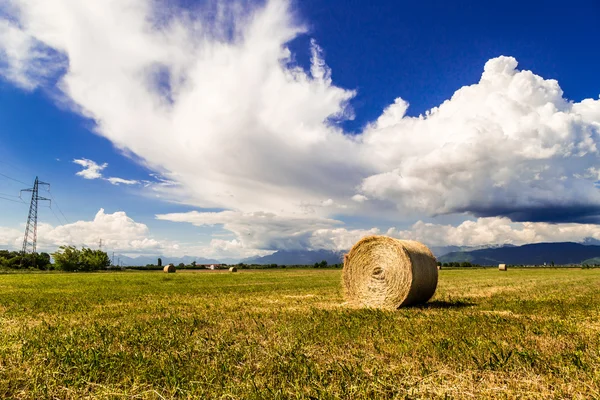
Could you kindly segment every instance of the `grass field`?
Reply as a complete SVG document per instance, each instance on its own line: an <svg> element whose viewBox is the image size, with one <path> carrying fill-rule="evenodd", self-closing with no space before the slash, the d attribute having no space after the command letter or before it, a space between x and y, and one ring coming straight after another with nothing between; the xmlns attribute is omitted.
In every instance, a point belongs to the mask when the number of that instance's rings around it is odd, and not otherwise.
<svg viewBox="0 0 600 400"><path fill-rule="evenodd" d="M437 293L430 305L389 312L344 307L339 283L341 270L295 270L243 271L238 273L182 272L170 275L154 272L79 274L0 274L0 398L117 398L296 399L513 398L600 398L600 270L514 270L504 273L493 270L441 270Z"/></svg>

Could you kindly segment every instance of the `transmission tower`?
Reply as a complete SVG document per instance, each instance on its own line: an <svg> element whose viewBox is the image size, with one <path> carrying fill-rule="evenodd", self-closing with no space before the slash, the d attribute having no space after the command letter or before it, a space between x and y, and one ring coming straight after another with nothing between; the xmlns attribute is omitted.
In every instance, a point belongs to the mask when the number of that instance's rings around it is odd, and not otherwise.
<svg viewBox="0 0 600 400"><path fill-rule="evenodd" d="M52 202L47 198L39 196L39 185L45 185L50 186L50 183L40 182L36 176L33 188L24 189L20 192L32 192L30 207L25 232L23 243L22 254L20 264L21 268L23 266L23 262L27 253L29 248L31 248L33 266L35 269L36 261L37 229L38 203L39 200Z"/></svg>

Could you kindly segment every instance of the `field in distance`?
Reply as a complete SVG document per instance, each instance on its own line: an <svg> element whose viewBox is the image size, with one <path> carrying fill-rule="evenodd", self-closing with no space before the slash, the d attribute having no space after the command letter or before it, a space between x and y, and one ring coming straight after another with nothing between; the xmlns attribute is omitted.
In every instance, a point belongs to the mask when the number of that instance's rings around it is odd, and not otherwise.
<svg viewBox="0 0 600 400"><path fill-rule="evenodd" d="M0 274L0 398L138 398L273 399L518 398L600 398L600 270L541 269L537 270L441 270L437 294L428 305L391 312L343 307L339 270L289 270L243 271L236 274L180 272L170 275L148 272L77 274Z"/></svg>

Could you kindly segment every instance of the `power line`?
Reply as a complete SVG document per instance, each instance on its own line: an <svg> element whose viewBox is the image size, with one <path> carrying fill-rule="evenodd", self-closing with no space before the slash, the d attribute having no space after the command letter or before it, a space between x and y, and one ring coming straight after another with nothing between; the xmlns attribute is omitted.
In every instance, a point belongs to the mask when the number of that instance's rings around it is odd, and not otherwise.
<svg viewBox="0 0 600 400"><path fill-rule="evenodd" d="M3 160L0 160L0 163L7 165L12 168L15 169L19 169L19 168L15 166L16 165L10 163Z"/></svg>
<svg viewBox="0 0 600 400"><path fill-rule="evenodd" d="M0 173L0 176L2 176L6 178L22 184L27 185L29 184L27 183L26 183L17 179L11 177L2 173Z"/></svg>
<svg viewBox="0 0 600 400"><path fill-rule="evenodd" d="M4 193L0 193L0 196L6 196L11 197L20 198L20 196L13 195Z"/></svg>
<svg viewBox="0 0 600 400"><path fill-rule="evenodd" d="M0 196L0 199L3 199L4 200L26 205L27 203L23 202L25 201L20 201L7 198L3 197Z"/></svg>
<svg viewBox="0 0 600 400"><path fill-rule="evenodd" d="M0 163L5 165L9 167L11 169L17 171L24 172L23 168L22 167L18 167L15 165L5 161L1 160L0 159Z"/></svg>
<svg viewBox="0 0 600 400"><path fill-rule="evenodd" d="M53 207L48 207L51 211L59 223L60 225L64 225L62 221L59 218L52 208Z"/></svg>
<svg viewBox="0 0 600 400"><path fill-rule="evenodd" d="M63 217L64 219L67 223L67 224L71 223L69 221L64 214L60 208L58 204L51 191L49 189L48 192L49 193L52 200L56 206L60 213Z"/></svg>

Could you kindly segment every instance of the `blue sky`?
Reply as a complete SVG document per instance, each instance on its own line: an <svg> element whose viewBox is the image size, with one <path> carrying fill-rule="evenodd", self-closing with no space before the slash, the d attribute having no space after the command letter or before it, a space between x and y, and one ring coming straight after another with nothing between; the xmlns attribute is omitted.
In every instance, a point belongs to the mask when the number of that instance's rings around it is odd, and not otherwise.
<svg viewBox="0 0 600 400"><path fill-rule="evenodd" d="M375 6L368 2L356 2L307 0L297 3L300 13L308 22L312 33L326 51L328 64L334 72L333 80L342 87L359 89L359 94L353 103L357 111L356 121L347 125L350 129L360 129L364 123L377 118L383 109L399 96L411 102L408 115L417 115L445 101L459 88L476 82L486 61L500 55L510 55L517 59L521 68L529 69L544 77L558 80L569 99L597 98L599 79L596 66L600 60L600 54L590 49L597 48L594 40L600 36L600 27L597 22L600 6L597 1L577 1L565 6L565 2L551 1L458 2L436 1L409 2L381 1ZM307 47L308 37L300 37L298 51Z"/></svg>
<svg viewBox="0 0 600 400"><path fill-rule="evenodd" d="M241 12L223 4L186 1L175 7L159 7L146 0L128 0L119 5L72 7L68 1L54 0L35 4L14 0L0 10L0 172L0 246L19 247L16 232L22 231L28 208L18 200L19 190L37 176L50 183L57 206L40 209L41 245L50 249L60 244L90 245L102 237L115 251L128 254L170 254L236 258L287 248L343 249L364 234L379 233L421 240L432 245L469 245L569 240L600 236L597 144L600 119L597 37L600 6L597 1L553 2L443 2L289 1L242 2ZM98 165L108 164L95 179L86 179L75 160L89 160ZM445 106L419 122L418 116L446 102ZM164 19L162 28L144 25L150 19ZM115 185L106 180L117 177L133 183ZM191 24L184 11L201 26Z"/></svg>

